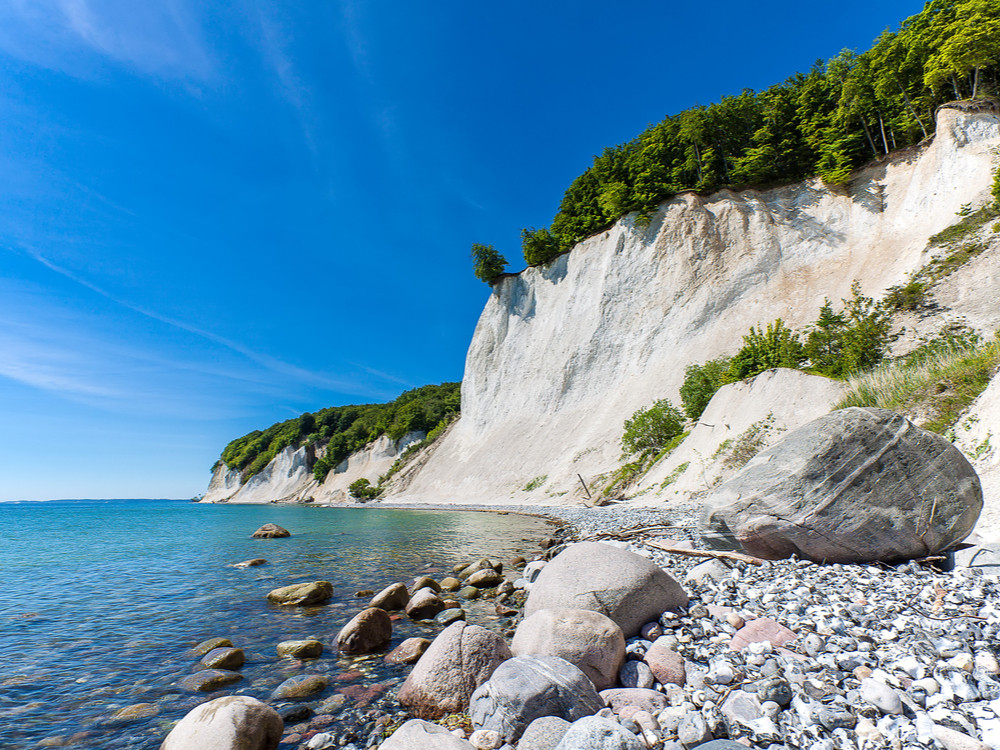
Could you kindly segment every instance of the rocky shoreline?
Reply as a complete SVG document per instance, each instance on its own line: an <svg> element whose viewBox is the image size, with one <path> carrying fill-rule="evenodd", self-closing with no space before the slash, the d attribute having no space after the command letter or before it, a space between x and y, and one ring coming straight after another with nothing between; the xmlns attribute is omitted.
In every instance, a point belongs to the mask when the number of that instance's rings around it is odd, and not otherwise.
<svg viewBox="0 0 1000 750"><path fill-rule="evenodd" d="M434 710L398 706L397 697L407 701L408 681L396 691L383 687L383 698L356 715L356 732L325 731L323 714L298 702L298 715L286 705L280 748L457 748L539 750L582 748L742 748L946 748L1000 748L1000 668L994 650L1000 628L1000 559L960 553L958 566L947 572L932 567L943 560L901 565L821 565L795 560L755 563L666 553L654 546L668 536L677 547L693 546L694 520L688 508L670 514L622 505L601 508L497 508L500 512L544 514L563 525L537 557L549 559L564 549L563 541L603 538L604 547L652 564L681 584L690 600L646 618L638 632L623 636L623 662L614 666L613 687L598 694L588 678L583 687L599 696L599 706L568 687L563 707L534 726L529 713L498 728L489 716L514 716L532 700L508 701L485 677L475 688L469 709L447 712L432 728L411 715L433 716ZM536 585L507 565L500 606L518 605ZM478 627L460 620L448 626L436 640L450 640L453 653L456 635ZM513 627L499 627L492 650L508 648ZM509 671L526 659L563 658L519 655L497 659ZM493 695L490 711L482 711L483 690ZM528 568L529 578L547 566L539 561Z"/></svg>

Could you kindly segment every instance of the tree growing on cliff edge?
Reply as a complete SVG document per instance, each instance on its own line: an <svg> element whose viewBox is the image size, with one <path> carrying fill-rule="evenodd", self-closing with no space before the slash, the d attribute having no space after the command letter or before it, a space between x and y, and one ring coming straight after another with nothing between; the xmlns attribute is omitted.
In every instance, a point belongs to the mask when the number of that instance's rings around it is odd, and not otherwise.
<svg viewBox="0 0 1000 750"><path fill-rule="evenodd" d="M504 274L507 263L506 259L491 245L476 243L471 245L471 254L475 276L479 280L492 285Z"/></svg>

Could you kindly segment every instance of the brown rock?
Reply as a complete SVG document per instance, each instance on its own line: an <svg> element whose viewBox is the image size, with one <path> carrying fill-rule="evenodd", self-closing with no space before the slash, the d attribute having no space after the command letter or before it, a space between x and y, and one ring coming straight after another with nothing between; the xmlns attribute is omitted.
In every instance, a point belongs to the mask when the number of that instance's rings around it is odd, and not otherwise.
<svg viewBox="0 0 1000 750"><path fill-rule="evenodd" d="M328 581L315 581L313 582L295 584L272 590L267 596L268 600L274 603L287 606L298 605L304 606L321 604L327 601L332 597L333 589L332 583Z"/></svg>
<svg viewBox="0 0 1000 750"><path fill-rule="evenodd" d="M221 637L208 639L198 644L192 650L195 655L200 657L217 648L234 646L230 639Z"/></svg>
<svg viewBox="0 0 1000 750"><path fill-rule="evenodd" d="M284 681L272 692L271 700L291 700L309 697L325 689L328 684L328 679L325 675L307 674L292 677Z"/></svg>
<svg viewBox="0 0 1000 750"><path fill-rule="evenodd" d="M669 700L666 694L652 689L640 688L615 688L606 690L600 692L600 696L608 707L617 714L626 706L632 706L639 710L646 711L654 715L669 705Z"/></svg>
<svg viewBox="0 0 1000 750"><path fill-rule="evenodd" d="M491 676L495 668L512 655L505 641L498 635L484 628L458 621L441 632L417 663L398 692L398 701L418 717L430 719L466 710L472 693Z"/></svg>
<svg viewBox="0 0 1000 750"><path fill-rule="evenodd" d="M428 638L415 637L406 639L401 643L386 656L384 662L395 664L412 664L417 662L432 643Z"/></svg>
<svg viewBox="0 0 1000 750"><path fill-rule="evenodd" d="M458 577L464 580L468 578L475 573L484 570L492 570L497 573L501 573L503 568L502 563L488 558L483 558L468 565L459 572Z"/></svg>
<svg viewBox="0 0 1000 750"><path fill-rule="evenodd" d="M481 570L474 573L467 578L467 583L478 588L491 588L497 586L505 580L503 575L493 570Z"/></svg>
<svg viewBox="0 0 1000 750"><path fill-rule="evenodd" d="M440 583L441 588L443 591L450 592L458 591L462 587L462 583L459 579L452 577L445 577Z"/></svg>
<svg viewBox="0 0 1000 750"><path fill-rule="evenodd" d="M271 523L267 523L262 526L252 534L252 538L262 539L277 538L286 538L291 536L289 531L278 525Z"/></svg>
<svg viewBox="0 0 1000 750"><path fill-rule="evenodd" d="M430 588L436 593L440 593L442 589L441 585L431 577L427 576L419 576L413 580L408 588L408 592L411 597L418 591L423 588Z"/></svg>
<svg viewBox="0 0 1000 750"><path fill-rule="evenodd" d="M276 648L278 656L290 656L301 659L310 658L315 658L321 655L324 648L321 641L313 639L307 639L303 640L296 640L284 641L278 644Z"/></svg>
<svg viewBox="0 0 1000 750"><path fill-rule="evenodd" d="M377 608L368 608L359 613L346 625L340 631L336 639L338 651L349 654L364 654L379 650L391 641L392 625L388 613L384 610Z"/></svg>
<svg viewBox="0 0 1000 750"><path fill-rule="evenodd" d="M387 611L394 611L403 609L409 600L410 596L404 583L394 583L384 589L373 597L369 604L369 607L375 607L383 609Z"/></svg>
<svg viewBox="0 0 1000 750"><path fill-rule="evenodd" d="M445 609L444 603L431 589L421 589L414 593L405 609L407 615L416 620L427 619L432 619L439 613Z"/></svg>
<svg viewBox="0 0 1000 750"><path fill-rule="evenodd" d="M117 724L123 724L157 716L160 710L158 705L154 703L138 703L123 708L116 712L110 719L110 723Z"/></svg>
<svg viewBox="0 0 1000 750"><path fill-rule="evenodd" d="M253 559L244 561L233 564L231 567L240 569L259 566L267 563L267 560L263 558L255 558Z"/></svg>
<svg viewBox="0 0 1000 750"><path fill-rule="evenodd" d="M202 657L201 662L206 668L214 669L235 670L243 666L245 662L245 655L242 649L238 648L220 647L210 651Z"/></svg>
<svg viewBox="0 0 1000 750"><path fill-rule="evenodd" d="M562 608L540 610L521 622L511 644L511 651L516 656L529 654L559 657L575 665L589 677L597 690L607 689L616 685L618 672L624 662L626 644L621 629L608 617L594 611Z"/></svg>
<svg viewBox="0 0 1000 750"><path fill-rule="evenodd" d="M194 692L211 692L244 679L239 672L215 669L208 669L199 671L181 680L179 684L181 688Z"/></svg>
<svg viewBox="0 0 1000 750"><path fill-rule="evenodd" d="M775 647L781 647L796 638L797 634L774 620L767 618L758 618L748 622L734 634L730 642L730 647L735 650L740 650L750 643L768 641Z"/></svg>
<svg viewBox="0 0 1000 750"><path fill-rule="evenodd" d="M657 681L664 685L672 684L684 687L686 683L686 670L683 657L671 649L655 641L652 646L648 649L644 659Z"/></svg>

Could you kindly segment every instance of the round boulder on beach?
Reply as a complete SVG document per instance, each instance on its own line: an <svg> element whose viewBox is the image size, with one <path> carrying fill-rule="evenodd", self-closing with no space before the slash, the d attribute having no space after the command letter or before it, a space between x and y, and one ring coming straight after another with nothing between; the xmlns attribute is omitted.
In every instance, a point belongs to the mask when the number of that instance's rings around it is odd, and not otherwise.
<svg viewBox="0 0 1000 750"><path fill-rule="evenodd" d="M414 620L432 619L439 613L445 609L445 604L431 588L423 588L415 592L405 608L406 614Z"/></svg>
<svg viewBox="0 0 1000 750"><path fill-rule="evenodd" d="M403 641L384 658L384 662L395 664L413 664L417 662L427 650L431 644L430 639L419 637L412 637Z"/></svg>
<svg viewBox="0 0 1000 750"><path fill-rule="evenodd" d="M618 672L624 662L626 649L625 639L619 626L605 615L589 610L559 608L538 610L520 623L511 644L511 651L516 656L528 654L555 656L565 659L579 668L591 679L598 691L616 686Z"/></svg>
<svg viewBox="0 0 1000 750"><path fill-rule="evenodd" d="M530 723L542 716L557 716L571 722L597 713L605 706L589 678L578 668L560 657L527 655L515 657L498 666L491 677L475 691L471 699L468 713L475 728L497 731L506 742L516 742Z"/></svg>
<svg viewBox="0 0 1000 750"><path fill-rule="evenodd" d="M391 620L387 612L379 608L368 608L358 614L342 628L336 638L336 644L339 651L348 654L365 654L380 650L391 640L392 632Z"/></svg>
<svg viewBox="0 0 1000 750"><path fill-rule="evenodd" d="M399 690L398 701L418 718L435 719L449 713L465 711L472 693L492 675L497 666L513 656L502 637L487 629L460 621L449 626L440 633L417 663Z"/></svg>
<svg viewBox="0 0 1000 750"><path fill-rule="evenodd" d="M403 724L384 742L379 746L380 750L478 750L470 742L454 735L445 727L418 719L411 719Z"/></svg>
<svg viewBox="0 0 1000 750"><path fill-rule="evenodd" d="M937 554L962 541L973 529L984 503L979 477L967 459L950 441L915 425L900 414L881 409L852 407L835 411L785 435L773 446L754 457L739 473L712 492L706 501L705 538L713 546L741 547L754 556L772 559L799 557L831 563L894 561Z"/></svg>
<svg viewBox="0 0 1000 750"><path fill-rule="evenodd" d="M275 710L257 699L247 696L228 696L209 701L194 708L179 721L161 745L159 750L275 750L280 742L284 727L283 721Z"/></svg>
<svg viewBox="0 0 1000 750"><path fill-rule="evenodd" d="M260 539L281 538L286 538L291 536L290 532L286 529L276 524L268 523L262 526L252 534L252 538Z"/></svg>
<svg viewBox="0 0 1000 750"><path fill-rule="evenodd" d="M582 542L568 547L543 568L532 586L524 608L525 618L543 609L570 608L596 611L608 617L618 625L626 638L636 635L644 624L657 619L664 611L685 605L689 597L680 585L660 567L644 557L611 545L593 542Z"/></svg>
<svg viewBox="0 0 1000 750"><path fill-rule="evenodd" d="M294 584L272 590L267 596L268 600L277 604L290 606L297 605L303 606L323 604L331 598L333 593L332 583L328 581L313 581L313 582Z"/></svg>

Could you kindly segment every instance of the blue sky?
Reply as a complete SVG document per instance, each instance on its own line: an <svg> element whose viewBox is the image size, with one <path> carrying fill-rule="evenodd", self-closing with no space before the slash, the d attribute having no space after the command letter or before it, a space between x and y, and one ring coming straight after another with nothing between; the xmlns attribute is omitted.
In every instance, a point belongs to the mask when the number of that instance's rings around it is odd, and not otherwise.
<svg viewBox="0 0 1000 750"><path fill-rule="evenodd" d="M884 29L921 10L921 2L841 0L835 8L800 2L623 2L495 3L332 0L327 2L227 0L8 0L0 5L0 500L81 497L189 497L204 490L212 463L230 438L329 405L389 400L407 388L461 378L465 351L489 289L470 274L469 244L492 243L520 269L519 230L549 224L565 188L603 148L630 139L648 124L694 104L773 84L846 47L862 50Z"/></svg>

